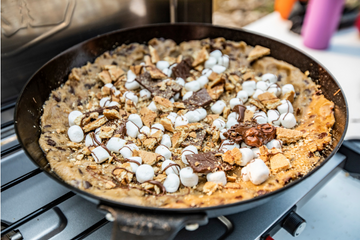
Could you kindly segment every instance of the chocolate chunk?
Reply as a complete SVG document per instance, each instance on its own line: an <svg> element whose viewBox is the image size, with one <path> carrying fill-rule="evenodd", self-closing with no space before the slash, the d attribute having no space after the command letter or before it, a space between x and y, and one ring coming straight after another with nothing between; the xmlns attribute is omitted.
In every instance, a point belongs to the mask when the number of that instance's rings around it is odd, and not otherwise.
<svg viewBox="0 0 360 240"><path fill-rule="evenodd" d="M55 101L60 102L61 100L61 98L56 96L54 93L52 96Z"/></svg>
<svg viewBox="0 0 360 240"><path fill-rule="evenodd" d="M91 183L87 181L83 181L83 187L86 189L90 188L91 186L92 188L92 184Z"/></svg>
<svg viewBox="0 0 360 240"><path fill-rule="evenodd" d="M173 75L176 77L174 78L179 77L184 79L184 81L187 77L191 76L190 73L191 67L192 69L192 62L191 58L187 58L183 60L178 64L174 67L172 69Z"/></svg>
<svg viewBox="0 0 360 240"><path fill-rule="evenodd" d="M325 132L321 133L318 135L319 140L320 139L321 139L327 136L328 134Z"/></svg>
<svg viewBox="0 0 360 240"><path fill-rule="evenodd" d="M153 96L159 96L168 99L172 98L177 92L181 91L182 87L182 86L173 81L172 81L171 85L167 85L165 89L161 90L161 84L162 80L158 80L152 79L149 73L145 71L145 73L141 75L135 79L139 84L145 88L150 91Z"/></svg>
<svg viewBox="0 0 360 240"><path fill-rule="evenodd" d="M237 113L239 116L237 120L239 122L243 122L244 120L246 108L244 105L239 104L239 105L234 106L233 111Z"/></svg>
<svg viewBox="0 0 360 240"><path fill-rule="evenodd" d="M222 163L221 159L215 156L215 152L209 152L205 153L193 154L186 155L186 158L194 172L197 173L208 173L213 172L218 169L219 169Z"/></svg>
<svg viewBox="0 0 360 240"><path fill-rule="evenodd" d="M204 129L197 132L196 133L196 138L193 138L190 136L187 137L186 140L181 143L181 147L186 147L190 145L193 145L199 149L200 149L205 138L206 134L206 130Z"/></svg>
<svg viewBox="0 0 360 240"><path fill-rule="evenodd" d="M188 104L195 105L201 107L205 107L209 105L212 101L212 99L205 88L202 89L194 93L193 94L192 96L185 101L185 103L190 103Z"/></svg>
<svg viewBox="0 0 360 240"><path fill-rule="evenodd" d="M56 146L56 142L51 139L47 139L47 144L51 146Z"/></svg>

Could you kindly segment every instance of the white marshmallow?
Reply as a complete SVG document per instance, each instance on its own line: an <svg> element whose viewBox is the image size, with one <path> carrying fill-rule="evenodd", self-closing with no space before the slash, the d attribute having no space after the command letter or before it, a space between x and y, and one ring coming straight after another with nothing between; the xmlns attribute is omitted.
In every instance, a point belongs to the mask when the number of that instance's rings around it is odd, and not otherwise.
<svg viewBox="0 0 360 240"><path fill-rule="evenodd" d="M198 122L200 119L200 114L198 112L194 111L191 111L187 112L184 116L187 120L188 118L189 123L191 123Z"/></svg>
<svg viewBox="0 0 360 240"><path fill-rule="evenodd" d="M126 144L128 145L124 145L119 151L120 153L123 157L124 158L129 158L133 156L133 151L135 150L139 150L139 148L134 144Z"/></svg>
<svg viewBox="0 0 360 240"><path fill-rule="evenodd" d="M212 57L213 57L217 60L222 57L222 52L219 50L215 50L213 51L209 54L211 58Z"/></svg>
<svg viewBox="0 0 360 240"><path fill-rule="evenodd" d="M218 73L219 74L223 73L226 69L226 67L219 65L214 65L211 69L213 70L211 71Z"/></svg>
<svg viewBox="0 0 360 240"><path fill-rule="evenodd" d="M136 173L137 170L139 166L138 164L131 162L129 162L129 163L131 167L133 172ZM141 166L142 162L142 158L140 157L131 157L129 158L128 159L138 162Z"/></svg>
<svg viewBox="0 0 360 240"><path fill-rule="evenodd" d="M136 173L136 177L138 182L142 183L149 180L152 180L154 176L154 170L150 165L146 164L143 164L137 168Z"/></svg>
<svg viewBox="0 0 360 240"><path fill-rule="evenodd" d="M286 128L293 128L296 124L296 120L295 116L291 113L282 113L280 117L281 125Z"/></svg>
<svg viewBox="0 0 360 240"><path fill-rule="evenodd" d="M213 182L218 184L222 184L220 185L225 186L227 182L227 180L226 175L224 171L217 171L219 172L209 173L207 175L207 181L209 182Z"/></svg>
<svg viewBox="0 0 360 240"><path fill-rule="evenodd" d="M283 148L282 147L282 141L280 140L274 139L272 140L266 144L267 148L270 149L274 148L279 149Z"/></svg>
<svg viewBox="0 0 360 240"><path fill-rule="evenodd" d="M170 159L172 154L170 150L166 147L162 145L160 145L155 149L155 153L160 154L162 156L166 159Z"/></svg>
<svg viewBox="0 0 360 240"><path fill-rule="evenodd" d="M201 88L203 88L209 81L207 77L205 76L201 76L195 81L199 82Z"/></svg>
<svg viewBox="0 0 360 240"><path fill-rule="evenodd" d="M189 123L188 119L186 117L182 116L177 116L175 122L175 128L179 126L186 125Z"/></svg>
<svg viewBox="0 0 360 240"><path fill-rule="evenodd" d="M295 92L294 86L291 84L287 84L283 86L282 89L282 94L285 95L287 93L292 91Z"/></svg>
<svg viewBox="0 0 360 240"><path fill-rule="evenodd" d="M100 133L101 127L98 128L94 130L96 131L94 131L96 135L99 135ZM103 115L102 114L102 116L103 116ZM99 116L99 118L100 118L100 117Z"/></svg>
<svg viewBox="0 0 360 240"><path fill-rule="evenodd" d="M166 191L172 193L177 191L180 185L180 180L178 176L179 175L173 174L169 174L171 175L168 175L163 184L164 188L165 186Z"/></svg>
<svg viewBox="0 0 360 240"><path fill-rule="evenodd" d="M183 78L177 77L175 82L182 86L185 86L185 82Z"/></svg>
<svg viewBox="0 0 360 240"><path fill-rule="evenodd" d="M226 130L228 129L222 129L220 132L220 139L223 140L227 138L223 135L223 134L228 131Z"/></svg>
<svg viewBox="0 0 360 240"><path fill-rule="evenodd" d="M209 77L211 75L212 71L213 70L211 70L206 67L205 68L202 72L202 75L206 75L204 76ZM212 67L211 65L210 69Z"/></svg>
<svg viewBox="0 0 360 240"><path fill-rule="evenodd" d="M240 166L244 166L249 163L253 158L254 160L254 152L249 148L240 148L240 151L242 154Z"/></svg>
<svg viewBox="0 0 360 240"><path fill-rule="evenodd" d="M108 159L110 156L109 154L103 147L99 146L97 147L91 151L91 153L96 163L101 163Z"/></svg>
<svg viewBox="0 0 360 240"><path fill-rule="evenodd" d="M216 66L217 60L215 57L212 57L210 56L207 61L205 61L204 67L207 69L211 69L215 64Z"/></svg>
<svg viewBox="0 0 360 240"><path fill-rule="evenodd" d="M186 164L188 165L189 164L185 156L188 155L194 154L198 154L198 151L196 147L192 145L190 145L186 147L182 150L182 161Z"/></svg>
<svg viewBox="0 0 360 240"><path fill-rule="evenodd" d="M263 82L264 81L271 83L276 83L277 81L278 80L276 75L269 73L267 73L263 75L262 76L261 78Z"/></svg>
<svg viewBox="0 0 360 240"><path fill-rule="evenodd" d="M105 97L101 99L99 103L100 107L105 107L109 105L110 103L111 102L109 97Z"/></svg>
<svg viewBox="0 0 360 240"><path fill-rule="evenodd" d="M232 119L230 118L237 119L238 119L239 115L238 113L234 112L230 113L228 116L228 120Z"/></svg>
<svg viewBox="0 0 360 240"><path fill-rule="evenodd" d="M79 143L80 142L84 139L84 133L81 127L76 125L74 125L69 128L67 134L68 132L68 135L69 139L73 142Z"/></svg>
<svg viewBox="0 0 360 240"><path fill-rule="evenodd" d="M293 113L293 107L290 101L286 100L281 100L281 102L282 104L277 107L277 109L281 114L289 112L289 113Z"/></svg>
<svg viewBox="0 0 360 240"><path fill-rule="evenodd" d="M207 111L203 108L197 108L199 109L195 109L194 112L197 112L199 115L199 120L203 120L207 115Z"/></svg>
<svg viewBox="0 0 360 240"><path fill-rule="evenodd" d="M175 124L176 117L178 116L177 113L173 112L170 112L167 117L169 119L171 119L169 120L173 123L171 124Z"/></svg>
<svg viewBox="0 0 360 240"><path fill-rule="evenodd" d="M229 103L230 103L230 108L232 109L237 105L243 105L243 102L238 98L232 98Z"/></svg>
<svg viewBox="0 0 360 240"><path fill-rule="evenodd" d="M267 92L273 93L275 96L279 97L281 94L281 88L276 84L271 84L267 90Z"/></svg>
<svg viewBox="0 0 360 240"><path fill-rule="evenodd" d="M118 97L121 93L121 91L117 90L114 91L114 96Z"/></svg>
<svg viewBox="0 0 360 240"><path fill-rule="evenodd" d="M232 118L228 119L228 120L226 124L226 128L229 129L233 126L239 123L237 120L237 118Z"/></svg>
<svg viewBox="0 0 360 240"><path fill-rule="evenodd" d="M115 88L116 89L113 85L112 83L108 83L103 86L104 87L108 87L106 88L114 89Z"/></svg>
<svg viewBox="0 0 360 240"><path fill-rule="evenodd" d="M157 110L157 109L156 105L154 101L152 101L148 106L148 108L152 111L156 112Z"/></svg>
<svg viewBox="0 0 360 240"><path fill-rule="evenodd" d="M240 147L239 144L232 142L230 140L227 140L223 141L223 142L220 148L220 150L222 150L224 152L231 150L236 147L238 148Z"/></svg>
<svg viewBox="0 0 360 240"><path fill-rule="evenodd" d="M113 101L111 102L106 106L109 107L116 106L120 107L120 104L117 102Z"/></svg>
<svg viewBox="0 0 360 240"><path fill-rule="evenodd" d="M255 105L249 105L245 107L248 109L246 110L252 111L254 114L257 108Z"/></svg>
<svg viewBox="0 0 360 240"><path fill-rule="evenodd" d="M255 91L256 87L256 82L254 81L245 81L242 85L243 90L247 92L248 96L249 97L253 95Z"/></svg>
<svg viewBox="0 0 360 240"><path fill-rule="evenodd" d="M280 126L280 113L276 110L268 110L267 114L268 122L268 123L273 125L276 126Z"/></svg>
<svg viewBox="0 0 360 240"><path fill-rule="evenodd" d="M198 175L195 173L194 173L192 168L190 167L186 167L182 169L181 168L180 175L181 182L184 186L191 187L196 186L198 183Z"/></svg>
<svg viewBox="0 0 360 240"><path fill-rule="evenodd" d="M264 91L260 89L256 89L253 95L252 96L253 99L258 99L258 97L259 95L264 93Z"/></svg>
<svg viewBox="0 0 360 240"><path fill-rule="evenodd" d="M180 167L176 165L174 166L172 166L166 169L165 172L168 175L172 174L176 174L179 175L180 173ZM170 164L177 164L173 161L171 160L166 160L162 163L161 168L161 169L163 172L165 168Z"/></svg>
<svg viewBox="0 0 360 240"><path fill-rule="evenodd" d="M195 92L201 89L201 86L199 82L197 81L192 81L190 82L189 82L185 84L185 88L187 91L191 91Z"/></svg>
<svg viewBox="0 0 360 240"><path fill-rule="evenodd" d="M244 104L248 99L248 93L246 91L242 90L238 92L236 97L239 98Z"/></svg>
<svg viewBox="0 0 360 240"><path fill-rule="evenodd" d="M229 66L229 56L225 55L223 55L220 59L219 57L218 64L224 66L226 68L230 67Z"/></svg>
<svg viewBox="0 0 360 240"><path fill-rule="evenodd" d="M141 98L145 100L150 98L151 96L150 90L149 92L147 89L142 89L140 92L140 98Z"/></svg>
<svg viewBox="0 0 360 240"><path fill-rule="evenodd" d="M146 126L144 126L140 129L140 133L148 135L150 135L150 128Z"/></svg>
<svg viewBox="0 0 360 240"><path fill-rule="evenodd" d="M156 67L160 70L162 71L163 69L168 68L169 68L170 64L166 61L159 61L156 63Z"/></svg>
<svg viewBox="0 0 360 240"><path fill-rule="evenodd" d="M140 128L142 128L143 124L143 123L141 119L140 115L136 114L130 114L128 118L128 120L134 123Z"/></svg>
<svg viewBox="0 0 360 240"><path fill-rule="evenodd" d="M165 129L163 125L159 123L156 123L152 125L150 129L151 129L151 133L150 133L151 135L155 133L160 130L163 132L165 131Z"/></svg>
<svg viewBox="0 0 360 240"><path fill-rule="evenodd" d="M218 101L214 103L211 107L212 112L216 114L221 114L226 105L224 101L220 100L218 100Z"/></svg>
<svg viewBox="0 0 360 240"><path fill-rule="evenodd" d="M258 148L251 148L252 152L253 150L254 158L256 158L260 157L261 153L260 155L260 149Z"/></svg>
<svg viewBox="0 0 360 240"><path fill-rule="evenodd" d="M137 137L139 133L139 129L137 125L131 121L127 121L129 122L126 122L126 131L128 132L126 132L128 136L135 138Z"/></svg>
<svg viewBox="0 0 360 240"><path fill-rule="evenodd" d="M163 134L161 142L161 144L167 146L169 148L171 148L172 144L171 141L171 137L167 134Z"/></svg>
<svg viewBox="0 0 360 240"><path fill-rule="evenodd" d="M132 81L127 81L125 84L125 88L129 90L134 90L139 88L140 86L138 82L134 80Z"/></svg>
<svg viewBox="0 0 360 240"><path fill-rule="evenodd" d="M248 145L244 142L241 143L241 148L250 148L252 147Z"/></svg>
<svg viewBox="0 0 360 240"><path fill-rule="evenodd" d="M134 81L136 77L135 73L134 73L130 70L128 70L127 73L127 82L129 82Z"/></svg>
<svg viewBox="0 0 360 240"><path fill-rule="evenodd" d="M193 91L188 91L190 92L186 92L183 97L182 100L184 101L191 97L193 95Z"/></svg>
<svg viewBox="0 0 360 240"><path fill-rule="evenodd" d="M225 125L226 127L225 121L221 120L223 119L217 118L219 119L214 120L211 126L213 128L217 130L221 130L224 129Z"/></svg>
<svg viewBox="0 0 360 240"><path fill-rule="evenodd" d="M268 121L266 113L262 111L258 111L260 112L256 112L253 117L254 120L259 124L266 124Z"/></svg>
<svg viewBox="0 0 360 240"><path fill-rule="evenodd" d="M169 68L171 70L178 65L176 64L178 63L176 63L172 64Z"/></svg>
<svg viewBox="0 0 360 240"><path fill-rule="evenodd" d="M258 83L257 81L256 88L261 90L265 92L266 91L267 91L270 84L266 82L262 81L259 81Z"/></svg>
<svg viewBox="0 0 360 240"><path fill-rule="evenodd" d="M70 127L76 124L74 122L77 117L82 115L83 114L79 111L76 110L71 112L70 113L68 116L69 125Z"/></svg>
<svg viewBox="0 0 360 240"><path fill-rule="evenodd" d="M123 139L116 137L112 137L107 143L106 147L111 151L115 152L116 153L120 153L120 151L119 151L126 143L127 142Z"/></svg>
<svg viewBox="0 0 360 240"><path fill-rule="evenodd" d="M180 93L179 92L175 94L173 98L176 102L180 97Z"/></svg>
<svg viewBox="0 0 360 240"><path fill-rule="evenodd" d="M171 77L172 73L172 70L168 68L166 68L162 70L163 73L169 77Z"/></svg>
<svg viewBox="0 0 360 240"><path fill-rule="evenodd" d="M245 181L245 182L250 180L248 175L247 166L246 166L242 168L241 171L241 176L243 181Z"/></svg>
<svg viewBox="0 0 360 240"><path fill-rule="evenodd" d="M89 147L90 146L98 146L98 145L95 140L94 141L90 134L88 134L85 138L85 146ZM101 143L101 138L98 136L100 135L94 134L97 141ZM110 148L109 150L111 151Z"/></svg>
<svg viewBox="0 0 360 240"><path fill-rule="evenodd" d="M135 104L139 103L138 102L138 98L133 92L129 91L125 92L123 96L124 96L126 100L130 100Z"/></svg>
<svg viewBox="0 0 360 240"><path fill-rule="evenodd" d="M247 166L247 174L250 180L253 184L258 185L262 183L268 179L270 173L269 169L262 159L255 159L254 160L250 162Z"/></svg>

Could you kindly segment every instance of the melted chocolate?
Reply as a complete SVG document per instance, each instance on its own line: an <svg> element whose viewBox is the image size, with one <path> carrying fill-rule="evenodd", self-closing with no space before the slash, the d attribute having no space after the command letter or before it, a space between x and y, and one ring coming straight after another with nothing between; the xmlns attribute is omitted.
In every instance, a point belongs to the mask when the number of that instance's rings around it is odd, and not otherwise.
<svg viewBox="0 0 360 240"><path fill-rule="evenodd" d="M157 186L160 188L162 193L161 193L162 195L166 193L166 190L162 183L154 180L148 180L143 183L147 183L147 182Z"/></svg>
<svg viewBox="0 0 360 240"><path fill-rule="evenodd" d="M239 116L237 120L239 122L243 122L244 120L246 108L244 105L239 104L239 105L234 106L233 111L237 113Z"/></svg>
<svg viewBox="0 0 360 240"><path fill-rule="evenodd" d="M208 173L213 172L220 168L222 161L221 159L216 157L214 152L206 152L208 153L193 154L185 155L188 162L191 168L193 169L194 173Z"/></svg>
<svg viewBox="0 0 360 240"><path fill-rule="evenodd" d="M181 169L180 165L175 163L176 164L171 163L165 167L161 172L162 173L163 173L169 168L173 166L175 166L177 171L177 175L178 174L180 173L180 169Z"/></svg>
<svg viewBox="0 0 360 240"><path fill-rule="evenodd" d="M190 71L192 67L192 62L191 58L187 58L183 60L178 64L174 67L172 69L173 74L175 77L175 78L179 77L184 79L184 81L187 77L191 76Z"/></svg>
<svg viewBox="0 0 360 240"><path fill-rule="evenodd" d="M187 104L189 104L201 107L205 107L209 105L213 100L210 96L205 88L202 88L202 89L198 91L193 93L191 97L184 101Z"/></svg>

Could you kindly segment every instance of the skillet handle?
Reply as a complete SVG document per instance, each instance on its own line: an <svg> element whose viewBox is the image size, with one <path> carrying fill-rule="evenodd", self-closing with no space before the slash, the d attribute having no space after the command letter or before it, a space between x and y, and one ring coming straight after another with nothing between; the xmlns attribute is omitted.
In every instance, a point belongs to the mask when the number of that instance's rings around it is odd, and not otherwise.
<svg viewBox="0 0 360 240"><path fill-rule="evenodd" d="M208 221L207 215L205 213L189 214L170 213L166 214L154 212L145 212L115 208L103 205L98 207L111 213L114 220L112 234L112 240L122 239L149 240L158 240L173 239L180 230L187 224L194 224L205 225Z"/></svg>

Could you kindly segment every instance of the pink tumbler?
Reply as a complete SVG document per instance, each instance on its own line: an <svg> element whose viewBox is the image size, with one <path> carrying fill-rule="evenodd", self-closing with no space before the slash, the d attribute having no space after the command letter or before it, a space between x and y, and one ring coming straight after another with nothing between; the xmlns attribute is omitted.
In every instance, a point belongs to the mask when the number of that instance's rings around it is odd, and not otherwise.
<svg viewBox="0 0 360 240"><path fill-rule="evenodd" d="M310 0L308 4L307 10L305 16L304 23L302 29L302 35L304 40L304 45L310 48L317 49L324 49L328 48L331 36L337 28L338 26L344 4L345 0Z"/></svg>

